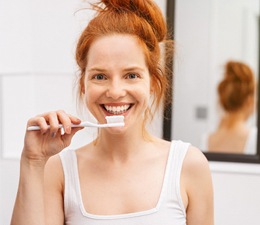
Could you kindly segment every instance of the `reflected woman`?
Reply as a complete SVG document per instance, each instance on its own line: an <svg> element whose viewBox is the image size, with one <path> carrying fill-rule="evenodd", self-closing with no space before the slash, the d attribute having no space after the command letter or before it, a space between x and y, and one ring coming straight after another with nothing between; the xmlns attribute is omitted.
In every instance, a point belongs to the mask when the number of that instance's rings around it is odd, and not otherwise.
<svg viewBox="0 0 260 225"><path fill-rule="evenodd" d="M219 84L217 89L219 98L219 102L223 110L223 114L217 128L213 133L204 136L203 149L207 149L211 152L233 153L244 154L255 154L257 133L257 128L248 126L248 120L254 111L255 105L255 98L256 84L253 72L249 66L241 62L235 61L230 61L226 63L224 77Z"/></svg>

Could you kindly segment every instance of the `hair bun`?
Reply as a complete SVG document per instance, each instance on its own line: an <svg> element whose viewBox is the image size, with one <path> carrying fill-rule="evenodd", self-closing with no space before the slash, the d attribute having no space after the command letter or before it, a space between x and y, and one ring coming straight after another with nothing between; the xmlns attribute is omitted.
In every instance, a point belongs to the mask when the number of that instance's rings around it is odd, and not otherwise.
<svg viewBox="0 0 260 225"><path fill-rule="evenodd" d="M129 11L133 11L134 4L133 6L132 1L133 0L120 0L122 1L114 0L101 0L101 1L106 7L106 9L110 9L120 12Z"/></svg>
<svg viewBox="0 0 260 225"><path fill-rule="evenodd" d="M249 96L253 95L255 90L255 83L254 76L253 72L249 66L244 63L235 61L228 61L225 66L225 75L223 79L218 86L218 92L220 97L220 101L224 109L228 111L233 111L239 109L243 105L247 98Z"/></svg>
<svg viewBox="0 0 260 225"><path fill-rule="evenodd" d="M228 61L226 65L226 79L235 81L236 82L247 82L251 79L251 75L253 74L252 70L245 64L241 62L232 61Z"/></svg>
<svg viewBox="0 0 260 225"><path fill-rule="evenodd" d="M98 11L113 11L119 13L132 13L146 20L150 25L154 31L155 34L158 41L160 42L164 40L166 36L167 32L167 28L162 14L160 9L153 0L101 0L98 4L94 4L94 6L100 10ZM99 5L103 3L103 8Z"/></svg>

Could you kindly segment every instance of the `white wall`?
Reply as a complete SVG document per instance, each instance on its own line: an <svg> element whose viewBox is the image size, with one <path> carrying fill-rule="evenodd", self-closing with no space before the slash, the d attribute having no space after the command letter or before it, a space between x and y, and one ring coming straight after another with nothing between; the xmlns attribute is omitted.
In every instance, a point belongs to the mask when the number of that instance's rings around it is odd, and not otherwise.
<svg viewBox="0 0 260 225"><path fill-rule="evenodd" d="M75 76L75 65L73 52L78 33L83 25L86 24L90 13L85 11L86 16L80 13L74 15L76 9L80 6L79 1L60 1L18 0L8 1L0 0L0 87L0 169L0 224L6 225L10 223L10 220L19 178L19 158L22 150L24 130L28 119L37 114L52 110L63 109L72 114L77 114L75 104L73 87ZM93 138L95 131L93 130L88 131L84 130L74 138L72 148L79 146Z"/></svg>
<svg viewBox="0 0 260 225"><path fill-rule="evenodd" d="M234 163L223 163L211 162L210 165L212 173L213 179L214 190L215 204L215 225L259 225L260 197L259 189L260 187L260 165L254 165Z"/></svg>

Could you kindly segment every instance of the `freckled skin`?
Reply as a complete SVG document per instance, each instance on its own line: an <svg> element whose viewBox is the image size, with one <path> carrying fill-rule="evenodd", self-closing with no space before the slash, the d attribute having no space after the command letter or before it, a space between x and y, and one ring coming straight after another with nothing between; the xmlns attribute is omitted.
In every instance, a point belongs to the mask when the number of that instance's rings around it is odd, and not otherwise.
<svg viewBox="0 0 260 225"><path fill-rule="evenodd" d="M112 35L99 38L90 46L88 57L89 59L86 68L85 86L84 93L84 98L88 107L93 115L97 118L100 123L104 121L104 117L111 114L105 110L101 105L117 106L130 105L129 110L123 113L125 117L125 122L127 127L139 127L139 124L142 124L144 111L145 111L149 104L150 94L150 76L145 61L145 57L142 49L139 44L137 39L133 36L127 35Z"/></svg>

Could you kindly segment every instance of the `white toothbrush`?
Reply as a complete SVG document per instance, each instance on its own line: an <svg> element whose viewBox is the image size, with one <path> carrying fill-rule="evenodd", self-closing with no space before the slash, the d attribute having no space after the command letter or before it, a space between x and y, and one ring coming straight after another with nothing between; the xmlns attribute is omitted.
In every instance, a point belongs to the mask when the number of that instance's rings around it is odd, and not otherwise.
<svg viewBox="0 0 260 225"><path fill-rule="evenodd" d="M124 122L124 116L107 116L105 117L107 122L106 124L98 124L87 121L83 122L79 124L72 124L71 127L96 127L100 128L111 127L120 127L125 125ZM40 127L38 126L29 126L27 130L31 131L40 130ZM59 123L59 128L63 128L64 127L60 124Z"/></svg>

